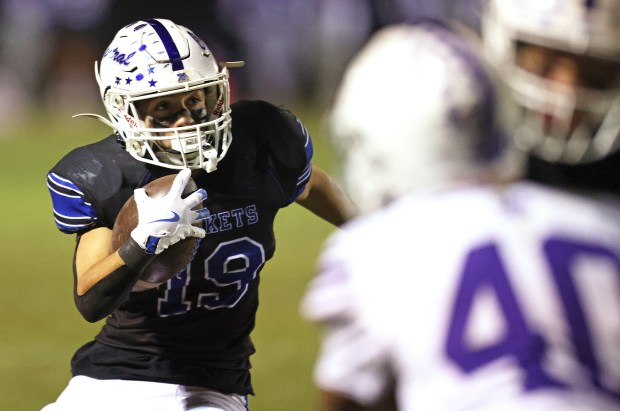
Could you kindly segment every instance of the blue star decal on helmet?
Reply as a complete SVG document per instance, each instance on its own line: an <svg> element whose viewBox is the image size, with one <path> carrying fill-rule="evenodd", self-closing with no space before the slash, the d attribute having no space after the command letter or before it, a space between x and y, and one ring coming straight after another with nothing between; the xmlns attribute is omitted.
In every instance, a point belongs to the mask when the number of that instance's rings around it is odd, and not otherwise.
<svg viewBox="0 0 620 411"><path fill-rule="evenodd" d="M149 66L148 69L148 74L153 74L155 69L153 66Z"/></svg>
<svg viewBox="0 0 620 411"><path fill-rule="evenodd" d="M178 79L179 82L184 81L188 80L187 79L187 74L183 72L184 73L177 73Z"/></svg>
<svg viewBox="0 0 620 411"><path fill-rule="evenodd" d="M150 85L150 87L155 87L155 84L158 82L152 79L148 81Z"/></svg>
<svg viewBox="0 0 620 411"><path fill-rule="evenodd" d="M132 79L128 77L129 78L124 79L126 80L126 83L124 84L129 85L131 83Z"/></svg>
<svg viewBox="0 0 620 411"><path fill-rule="evenodd" d="M120 84L121 79L120 77L116 77L115 83L118 85Z"/></svg>

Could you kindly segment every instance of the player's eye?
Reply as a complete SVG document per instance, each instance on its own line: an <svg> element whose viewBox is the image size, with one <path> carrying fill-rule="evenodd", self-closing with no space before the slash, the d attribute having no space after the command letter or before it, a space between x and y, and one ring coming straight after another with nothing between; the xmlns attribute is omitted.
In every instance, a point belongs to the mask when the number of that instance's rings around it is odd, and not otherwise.
<svg viewBox="0 0 620 411"><path fill-rule="evenodd" d="M527 71L541 76L545 76L551 68L554 57L553 51L538 46L525 43L519 43L517 47L516 61L517 65Z"/></svg>
<svg viewBox="0 0 620 411"><path fill-rule="evenodd" d="M187 99L185 103L187 108L191 109L195 109L198 108L204 104L203 99L198 94L194 94Z"/></svg>

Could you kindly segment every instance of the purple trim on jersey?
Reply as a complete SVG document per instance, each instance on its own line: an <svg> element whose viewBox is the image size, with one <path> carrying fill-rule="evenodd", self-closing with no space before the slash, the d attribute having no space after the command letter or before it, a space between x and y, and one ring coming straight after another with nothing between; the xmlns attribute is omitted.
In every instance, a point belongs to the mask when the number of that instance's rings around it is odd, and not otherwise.
<svg viewBox="0 0 620 411"><path fill-rule="evenodd" d="M164 46L169 58L172 65L173 71L181 70L185 68L184 67L179 51L170 34L163 24L158 21L154 19L149 19L145 20L155 31L160 38Z"/></svg>
<svg viewBox="0 0 620 411"><path fill-rule="evenodd" d="M94 225L97 219L95 211L91 204L85 201L82 193L77 186L70 181L59 176L51 172L48 176L47 186L51 196L55 221L57 226L62 232L69 233L74 233Z"/></svg>

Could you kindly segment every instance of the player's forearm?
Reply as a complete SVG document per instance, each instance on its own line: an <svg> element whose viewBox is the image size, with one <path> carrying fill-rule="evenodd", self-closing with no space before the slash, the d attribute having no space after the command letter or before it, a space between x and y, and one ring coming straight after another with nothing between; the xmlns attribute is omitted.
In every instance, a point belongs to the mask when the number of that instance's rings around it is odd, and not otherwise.
<svg viewBox="0 0 620 411"><path fill-rule="evenodd" d="M131 238L118 250L79 276L76 271L76 277L82 281L76 281L74 298L78 310L87 321L94 322L104 318L119 307L127 298L138 280L140 274L154 256L146 254Z"/></svg>
<svg viewBox="0 0 620 411"><path fill-rule="evenodd" d="M149 262L152 257L147 255L138 247L136 252L136 247L126 247L127 243L118 251L112 252L110 244L109 231L105 228L93 230L79 237L75 256L74 267L75 282L74 287L74 297L77 309L87 321L94 322L104 318L117 308L128 298L129 294L136 283L142 267Z"/></svg>
<svg viewBox="0 0 620 411"><path fill-rule="evenodd" d="M76 287L74 294L75 303L78 310L85 319L90 322L98 321L104 318L119 307L127 298L133 287L138 279L139 272L135 271L124 265L121 265L90 287L84 293L79 294Z"/></svg>
<svg viewBox="0 0 620 411"><path fill-rule="evenodd" d="M301 205L325 220L337 226L342 225L356 214L355 207L335 180L318 167L313 166L312 174L307 193L296 200Z"/></svg>
<svg viewBox="0 0 620 411"><path fill-rule="evenodd" d="M102 260L85 269L81 267L76 263L76 292L78 296L84 295L88 291L95 285L103 279L125 264L121 257L119 256L118 252L115 252Z"/></svg>

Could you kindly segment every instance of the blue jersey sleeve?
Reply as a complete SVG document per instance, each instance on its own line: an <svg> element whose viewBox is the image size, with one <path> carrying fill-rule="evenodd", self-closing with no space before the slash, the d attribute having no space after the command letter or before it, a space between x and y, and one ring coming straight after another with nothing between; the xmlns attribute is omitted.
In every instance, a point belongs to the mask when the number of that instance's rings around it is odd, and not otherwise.
<svg viewBox="0 0 620 411"><path fill-rule="evenodd" d="M313 147L311 138L309 132L300 120L296 118L297 123L305 139L304 147L305 151L306 161L306 165L298 178L297 183L297 188L294 195L290 200L291 203L303 192L306 186L310 179L312 171L312 167Z"/></svg>
<svg viewBox="0 0 620 411"><path fill-rule="evenodd" d="M73 182L54 173L49 173L47 179L47 185L51 195L54 215L56 224L60 231L67 233L76 233L95 226L97 222L97 217L94 209L92 205L84 199L84 194Z"/></svg>

